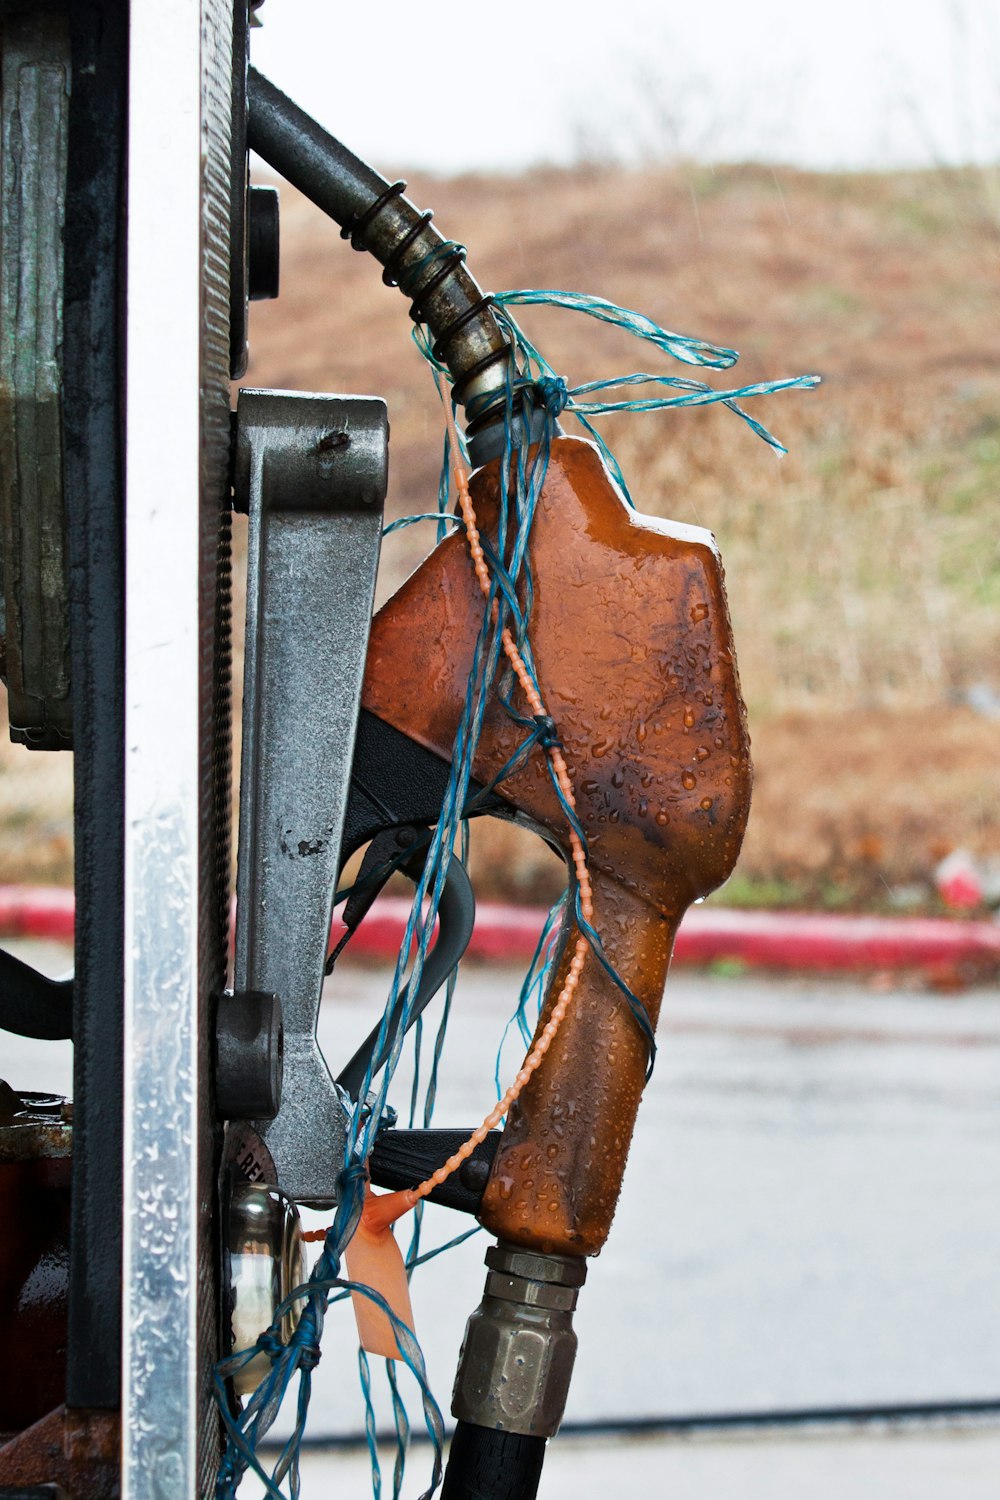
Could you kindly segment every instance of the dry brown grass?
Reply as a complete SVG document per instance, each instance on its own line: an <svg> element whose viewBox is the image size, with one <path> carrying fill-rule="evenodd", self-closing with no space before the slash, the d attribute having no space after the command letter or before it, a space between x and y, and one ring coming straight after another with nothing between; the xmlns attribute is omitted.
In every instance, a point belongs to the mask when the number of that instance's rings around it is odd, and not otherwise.
<svg viewBox="0 0 1000 1500"><path fill-rule="evenodd" d="M1000 363L996 357L998 232L966 209L962 174L832 176L732 167L652 170L622 174L583 171L412 184L415 198L436 204L439 221L473 247L472 264L487 286L552 285L599 292L667 323L742 349L736 376L746 381L816 370L825 386L753 403L792 452L782 461L721 409L615 420L606 424L640 507L710 526L723 546L747 699L759 712L822 704L924 702L992 673L1000 638L1000 574L991 501L1000 472ZM440 425L430 381L405 336L407 321L398 297L387 296L363 256L345 256L335 230L286 190L283 298L255 311L253 380L318 389L380 390L388 397L393 427L390 513L426 508L435 488ZM651 357L632 341L562 312L524 310L524 320L553 363L575 382L642 366ZM394 548L394 578L422 549L414 533Z"/></svg>
<svg viewBox="0 0 1000 1500"><path fill-rule="evenodd" d="M410 183L414 201L434 206L444 231L470 245L470 265L486 286L558 286L597 293L640 309L668 325L742 349L736 373L744 382L813 370L825 377L820 391L773 397L752 406L792 450L780 461L726 410L617 418L606 425L640 508L711 527L722 548L755 747L758 792L740 872L744 880L820 900L838 886L867 901L886 885L919 878L948 846L1000 851L995 726L960 704L967 687L983 681L1000 690L1000 577L995 498L1000 472L1000 362L996 353L998 233L987 184L976 172L825 176L751 166L676 166L617 173L597 168ZM410 341L403 299L384 289L369 258L347 252L335 228L290 190L283 189L282 297L253 311L251 384L381 393L388 399L392 428L390 515L428 508L436 489L441 423L430 379ZM637 368L666 368L629 339L567 314L525 310L524 325L571 383ZM483 887L535 898L555 884L545 856L533 860L509 830L479 840ZM33 822L31 807L9 814L23 756L0 752L0 879L27 868L15 851L11 816ZM387 543L380 596L396 585L431 540L415 527ZM29 870L63 873L52 839ZM34 776L26 794L42 806L42 776ZM66 800L49 824L63 830Z"/></svg>
<svg viewBox="0 0 1000 1500"><path fill-rule="evenodd" d="M996 355L998 234L985 185L979 174L820 175L749 167L674 167L619 174L598 170L411 183L414 200L434 205L445 231L469 243L475 272L487 286L557 286L595 292L743 352L737 371L745 381L816 370L825 378L820 391L774 397L753 406L792 450L781 461L723 409L618 419L606 426L640 507L713 528L722 548L754 741L758 790L739 876L763 895L872 902L889 886L923 877L948 846L1000 849L994 725L955 703L973 682L1000 684L1000 571L994 501L1000 470L1000 363ZM335 230L286 191L283 299L256 312L252 379L307 387L384 391L393 421L390 514L427 508L436 485L440 424L430 381L405 336L406 313L359 256L345 256ZM640 367L650 359L631 341L567 314L529 310L523 320L552 363L574 382ZM520 897L547 894L557 882L548 858L511 829L480 833L474 855L482 886ZM383 595L418 558L428 538L410 531L394 539L385 561Z"/></svg>

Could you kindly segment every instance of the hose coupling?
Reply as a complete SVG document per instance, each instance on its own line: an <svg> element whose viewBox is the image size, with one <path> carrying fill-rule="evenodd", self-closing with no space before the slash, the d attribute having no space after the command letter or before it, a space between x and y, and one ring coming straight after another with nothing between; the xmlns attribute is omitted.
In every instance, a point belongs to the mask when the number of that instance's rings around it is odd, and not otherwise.
<svg viewBox="0 0 1000 1500"><path fill-rule="evenodd" d="M483 1300L468 1321L453 1394L452 1413L459 1420L486 1428L541 1437L554 1436L562 1419L578 1344L571 1322L579 1291L587 1275L584 1258L542 1254L502 1242L486 1252L488 1271Z"/></svg>

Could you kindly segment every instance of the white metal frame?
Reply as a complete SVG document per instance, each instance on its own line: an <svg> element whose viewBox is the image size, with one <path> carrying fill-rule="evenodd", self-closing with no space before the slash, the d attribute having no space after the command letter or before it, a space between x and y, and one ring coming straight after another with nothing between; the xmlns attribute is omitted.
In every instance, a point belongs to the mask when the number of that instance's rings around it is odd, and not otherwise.
<svg viewBox="0 0 1000 1500"><path fill-rule="evenodd" d="M208 1396L199 1336L199 1240L206 1123L199 954L205 950L199 929L200 841L201 666L199 589L205 441L205 223L206 97L218 113L230 72L232 6L217 0L132 0L129 61L126 459L125 990L122 1500L194 1500L199 1488L199 1444Z"/></svg>

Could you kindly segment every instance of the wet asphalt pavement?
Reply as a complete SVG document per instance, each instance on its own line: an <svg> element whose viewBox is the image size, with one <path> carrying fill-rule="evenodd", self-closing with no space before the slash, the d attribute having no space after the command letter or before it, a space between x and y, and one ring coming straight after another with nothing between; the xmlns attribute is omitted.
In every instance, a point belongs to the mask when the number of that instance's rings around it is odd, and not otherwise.
<svg viewBox="0 0 1000 1500"><path fill-rule="evenodd" d="M1000 1303L996 1252L1000 1237L1000 991L979 989L948 997L819 981L723 979L681 972L671 978L661 1019L657 1068L642 1105L618 1215L606 1250L592 1263L577 1319L580 1348L567 1421L1000 1398ZM996 1488L975 1488L997 1457L1000 1438L977 1430L963 1438L927 1437L927 1452L911 1437L836 1446L821 1471L844 1474L837 1494L984 1498ZM471 968L460 983L443 1066L435 1122L473 1126L491 1106L497 1039L520 982L515 971ZM637 1494L783 1496L779 1468L757 1462L763 1440L746 1442L745 1484L723 1478L739 1445L657 1439L628 1447ZM445 1409L466 1317L480 1298L486 1236L478 1236L419 1271L412 1300L433 1386ZM361 1422L350 1311L335 1307L330 1314L310 1424L311 1436L359 1432ZM331 1062L348 1058L379 1013L386 973L344 966L331 982L321 1020L321 1041ZM68 1088L68 1047L58 1043L5 1043L2 1074L21 1087ZM431 1207L423 1244L440 1243L465 1227L455 1214ZM802 1488L808 1439L791 1440L787 1492ZM951 1440L969 1456L968 1484L961 1480L962 1460L937 1452ZM937 1462L958 1482L928 1489ZM403 1113L409 1080L400 1072L393 1098ZM580 1461L600 1469L613 1444ZM511 1046L502 1073L506 1081L520 1060ZM554 1500L563 1493L554 1477L540 1492ZM579 1474L564 1492L581 1493ZM896 1454L896 1479L885 1465Z"/></svg>
<svg viewBox="0 0 1000 1500"><path fill-rule="evenodd" d="M946 998L919 993L876 993L838 983L717 979L682 972L671 979L660 1023L658 1063L640 1112L617 1218L605 1251L592 1264L576 1320L580 1346L567 1420L1000 1397L1000 1306L997 1246L1000 1241L1000 994L987 990ZM519 983L514 971L471 970L457 994L435 1119L444 1124L478 1124L491 1100L498 1027ZM422 1269L413 1295L418 1328L439 1393L447 1395L464 1323L481 1293L483 1241L479 1237ZM375 973L346 969L331 985L320 1029L328 1056L345 1055L375 1016L382 979ZM428 1210L428 1244L456 1233L456 1214ZM330 1427L350 1428L347 1408L330 1396ZM520 1060L512 1047L502 1073L506 1082Z"/></svg>
<svg viewBox="0 0 1000 1500"><path fill-rule="evenodd" d="M910 1429L872 1431L788 1433L769 1430L764 1434L632 1439L593 1440L561 1435L548 1445L537 1500L756 1500L965 1500L996 1500L1000 1467L1000 1429L975 1428L944 1430ZM302 1500L362 1500L373 1492L367 1453L307 1452L302 1468ZM404 1500L415 1500L428 1482L430 1466L426 1447L413 1452L404 1481ZM383 1494L391 1493L392 1457L387 1451L382 1458ZM248 1479L240 1492L240 1500L263 1494L263 1487Z"/></svg>

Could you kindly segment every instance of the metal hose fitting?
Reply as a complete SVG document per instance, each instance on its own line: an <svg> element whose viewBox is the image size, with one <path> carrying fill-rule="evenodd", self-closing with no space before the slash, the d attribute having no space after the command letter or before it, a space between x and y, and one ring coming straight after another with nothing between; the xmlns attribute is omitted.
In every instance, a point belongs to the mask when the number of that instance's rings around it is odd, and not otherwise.
<svg viewBox="0 0 1000 1500"><path fill-rule="evenodd" d="M493 423L502 412L512 347L492 308L492 298L484 293L465 266L465 250L444 238L432 225L430 212L421 212L403 196L405 182L390 183L327 131L251 66L248 73L248 145L338 224L355 249L369 251L383 265L386 284L399 286L411 300L411 316L429 328L435 355L452 373L454 400L466 405L475 400L475 414L469 431Z"/></svg>
<svg viewBox="0 0 1000 1500"><path fill-rule="evenodd" d="M571 1319L587 1271L584 1258L539 1254L502 1242L487 1251L485 1259L489 1270L482 1302L468 1321L453 1394L452 1411L458 1420L485 1428L546 1438L555 1434L562 1419L577 1347Z"/></svg>

